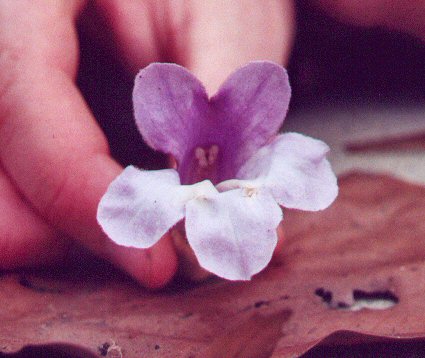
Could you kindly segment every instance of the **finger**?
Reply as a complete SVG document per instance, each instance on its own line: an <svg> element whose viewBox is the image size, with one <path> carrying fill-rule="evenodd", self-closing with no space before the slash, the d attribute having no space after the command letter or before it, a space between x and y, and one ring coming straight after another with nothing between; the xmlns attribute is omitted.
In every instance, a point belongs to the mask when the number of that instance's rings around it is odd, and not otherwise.
<svg viewBox="0 0 425 358"><path fill-rule="evenodd" d="M142 283L156 286L165 284L175 272L176 258L170 243L165 242L155 247L149 252L120 248L104 236L96 221L97 204L109 184L123 169L109 157L106 139L91 114L72 79L77 65L77 43L71 16L56 19L54 28L48 27L43 14L39 15L39 7L30 7L26 13L16 31L9 34L0 33L9 48L9 53L16 53L12 62L6 58L1 64L3 71L9 73L0 101L0 137L2 144L0 148L0 158L6 171L20 191L31 204L48 222L81 241L89 248L98 254L111 260L125 269ZM42 54L37 46L17 52L15 46L15 36L28 38L30 44L45 44ZM26 32L27 27L31 29L31 33Z"/></svg>
<svg viewBox="0 0 425 358"><path fill-rule="evenodd" d="M108 26L112 31L114 41L113 45L117 47L118 52L131 72L135 74L141 68L152 62L158 61L164 57L161 34L158 27L154 26L154 17L159 16L160 8L164 2L155 2L143 0L97 0L95 4L94 14L97 10L97 16L101 16L106 22Z"/></svg>
<svg viewBox="0 0 425 358"><path fill-rule="evenodd" d="M70 241L66 240L65 236L54 231L29 207L23 198L21 198L3 171L0 166L0 246L0 269L5 270L14 269L20 267L49 264L58 263L64 259L69 249Z"/></svg>
<svg viewBox="0 0 425 358"><path fill-rule="evenodd" d="M382 0L364 0L360 1L340 0L336 1L332 0L315 0L313 3L317 4L322 9L331 15L343 21L358 25L371 27L375 26L379 26L394 30L406 32L425 40L425 1L410 1L398 0L394 1Z"/></svg>
<svg viewBox="0 0 425 358"><path fill-rule="evenodd" d="M186 13L184 9L175 13L181 13L180 18L175 19L173 27L176 34L176 46L178 54L183 60L184 64L188 67L202 80L210 94L214 93L229 74L239 67L253 60L269 60L279 63L285 64L289 57L294 29L294 11L292 1L287 0L271 1L265 1L248 0L242 1L210 0L201 2L197 1L185 2L187 12L190 5L190 13ZM187 29L182 32L180 28Z"/></svg>
<svg viewBox="0 0 425 358"><path fill-rule="evenodd" d="M234 69L253 60L270 60L285 64L289 57L294 29L294 12L292 0L278 0L265 2L256 0L234 1L223 0L156 2L133 0L101 0L97 2L98 7L106 17L121 51L131 69L136 71L151 61L171 61L183 64L194 72L203 81L211 95Z"/></svg>

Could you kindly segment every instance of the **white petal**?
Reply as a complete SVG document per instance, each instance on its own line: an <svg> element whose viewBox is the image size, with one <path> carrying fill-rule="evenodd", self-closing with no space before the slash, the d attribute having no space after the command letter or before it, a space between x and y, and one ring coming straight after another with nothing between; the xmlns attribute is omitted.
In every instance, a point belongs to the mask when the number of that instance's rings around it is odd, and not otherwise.
<svg viewBox="0 0 425 358"><path fill-rule="evenodd" d="M189 243L193 249L200 265L207 270L221 277L231 280L249 280L251 276L259 272L269 263L277 242L277 236L276 229L282 218L282 211L270 194L265 191L250 191L243 189L236 189L210 197L197 198L188 202L186 206L186 233Z"/></svg>
<svg viewBox="0 0 425 358"><path fill-rule="evenodd" d="M238 185L268 188L277 202L284 207L315 211L328 207L336 198L338 191L337 180L326 157L329 148L324 142L296 133L287 133L276 137L270 144L261 148L240 170L237 175L237 179L244 179L243 183L238 183ZM221 186L226 187L225 183Z"/></svg>
<svg viewBox="0 0 425 358"><path fill-rule="evenodd" d="M106 234L114 241L120 245L139 248L147 248L153 245L174 225L184 217L185 211L185 205L187 201L199 195L207 194L212 195L217 192L211 182L206 181L189 186L181 186L178 173L172 169L153 171L141 171L130 165L113 181L99 203L97 217L99 223Z"/></svg>

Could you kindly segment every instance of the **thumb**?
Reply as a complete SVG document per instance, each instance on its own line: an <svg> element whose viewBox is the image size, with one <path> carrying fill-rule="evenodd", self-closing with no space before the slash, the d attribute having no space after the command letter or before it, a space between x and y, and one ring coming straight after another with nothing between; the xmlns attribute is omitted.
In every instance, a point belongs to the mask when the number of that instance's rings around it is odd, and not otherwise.
<svg viewBox="0 0 425 358"><path fill-rule="evenodd" d="M239 1L214 0L201 2L195 1L190 1L190 27L186 33L180 32L181 39L177 38L177 55L182 61L205 85L210 95L214 94L220 85L231 72L250 61L257 60L269 60L286 65L288 60L293 41L295 17L294 6L292 0L276 1L259 1L255 0Z"/></svg>

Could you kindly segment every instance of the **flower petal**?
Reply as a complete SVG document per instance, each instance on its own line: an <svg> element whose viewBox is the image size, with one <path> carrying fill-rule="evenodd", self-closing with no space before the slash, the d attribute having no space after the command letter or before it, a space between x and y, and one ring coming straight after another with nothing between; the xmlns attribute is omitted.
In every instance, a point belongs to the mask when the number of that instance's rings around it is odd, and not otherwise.
<svg viewBox="0 0 425 358"><path fill-rule="evenodd" d="M250 192L243 189L237 189L209 197L197 198L188 202L186 206L186 233L189 243L193 249L200 265L207 270L217 275L230 280L248 280L266 266L270 260L277 242L277 236L276 229L282 218L282 211L273 198L267 191Z"/></svg>
<svg viewBox="0 0 425 358"><path fill-rule="evenodd" d="M284 207L312 211L321 210L329 206L336 198L338 191L337 180L326 157L329 148L324 142L296 133L287 133L276 137L274 141L260 149L241 169L237 175L237 179L245 179L245 184L239 183L239 186L267 187L277 202Z"/></svg>
<svg viewBox="0 0 425 358"><path fill-rule="evenodd" d="M154 63L141 70L136 77L133 93L133 104L136 123L145 141L153 148L168 154L173 154L180 163L185 154L195 146L192 141L198 138L208 112L208 97L204 88L200 81L184 68L174 64Z"/></svg>
<svg viewBox="0 0 425 358"><path fill-rule="evenodd" d="M210 182L206 181L190 186L181 186L178 173L172 169L153 171L141 171L130 165L113 181L99 203L97 215L97 220L106 234L114 241L120 245L139 248L147 248L153 245L174 225L184 217L185 212L184 208L187 201L199 195L205 194L212 195L218 192Z"/></svg>
<svg viewBox="0 0 425 358"><path fill-rule="evenodd" d="M276 134L283 122L288 108L291 91L286 71L282 66L266 61L259 61L250 63L231 74L221 87L216 95L211 98L211 106L219 121L217 124L219 131L217 135L228 138L227 145L224 151L228 157L222 161L226 164L220 169L226 173L236 169L233 176L244 162L254 154L258 149L269 141L272 136ZM230 173L227 178L233 177Z"/></svg>

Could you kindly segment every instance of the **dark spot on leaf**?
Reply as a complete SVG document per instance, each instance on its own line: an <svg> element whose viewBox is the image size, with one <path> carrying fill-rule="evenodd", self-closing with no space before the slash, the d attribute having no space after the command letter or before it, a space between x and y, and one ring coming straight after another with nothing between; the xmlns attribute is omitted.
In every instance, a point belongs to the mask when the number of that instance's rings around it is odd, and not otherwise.
<svg viewBox="0 0 425 358"><path fill-rule="evenodd" d="M330 291L328 291L323 288L319 288L315 290L315 294L320 297L321 297L324 303L330 304L332 300L332 292Z"/></svg>
<svg viewBox="0 0 425 358"><path fill-rule="evenodd" d="M160 347L157 343L154 348L155 350L159 350L160 348Z"/></svg>
<svg viewBox="0 0 425 358"><path fill-rule="evenodd" d="M110 346L110 344L106 342L104 343L98 347L98 350L101 356L107 356L108 350Z"/></svg>
<svg viewBox="0 0 425 358"><path fill-rule="evenodd" d="M395 304L399 303L399 298L393 293L389 290L383 291L376 291L368 292L357 289L353 289L353 298L355 301L362 300L380 300L389 301Z"/></svg>
<svg viewBox="0 0 425 358"><path fill-rule="evenodd" d="M320 297L321 297L323 302L326 303L329 308L334 309L349 310L356 311L364 308L371 309L386 309L391 307L399 302L399 298L393 293L389 290L383 290L373 291L369 292L358 289L354 289L352 292L353 302L348 303L343 301L332 302L333 296L332 292L323 288L319 288L315 290L315 294Z"/></svg>
<svg viewBox="0 0 425 358"><path fill-rule="evenodd" d="M72 358L76 357L81 358L94 358L98 357L98 355L82 347L77 346L73 344L57 343L59 344L51 344L29 345L24 346L22 349L15 353L5 353L0 351L0 358L49 358ZM4 347L0 346L0 349Z"/></svg>
<svg viewBox="0 0 425 358"><path fill-rule="evenodd" d="M271 302L267 301L261 300L256 302L255 301L254 306L255 308L259 308L264 305L267 305Z"/></svg>
<svg viewBox="0 0 425 358"><path fill-rule="evenodd" d="M342 301L339 301L337 304L337 308L340 309L348 309L349 307L350 306L346 303Z"/></svg>

